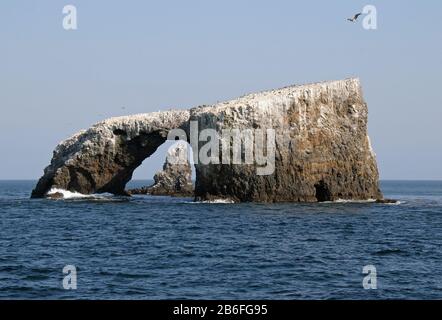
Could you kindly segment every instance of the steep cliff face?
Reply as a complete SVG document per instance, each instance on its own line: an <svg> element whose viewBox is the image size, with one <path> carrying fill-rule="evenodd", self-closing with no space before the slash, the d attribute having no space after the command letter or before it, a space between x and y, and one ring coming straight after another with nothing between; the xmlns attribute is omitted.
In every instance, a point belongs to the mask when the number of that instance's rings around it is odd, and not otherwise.
<svg viewBox="0 0 442 320"><path fill-rule="evenodd" d="M119 195L125 195L125 185L132 177L133 172L142 162L146 158L153 154L166 140L169 130L177 128L186 128L190 112L183 110L178 111L168 111L108 119L95 125L86 131L82 131L70 138L60 143L55 149L51 163L45 170L43 176L32 193L33 198L44 197L51 188L55 188L78 192L85 194L110 192Z"/></svg>
<svg viewBox="0 0 442 320"><path fill-rule="evenodd" d="M191 165L188 158L188 146L186 142L178 142L168 149L162 171L157 172L154 177L154 183L152 186L139 189L130 190L129 194L144 194L159 195L182 196L190 197L194 195L191 173L192 175Z"/></svg>
<svg viewBox="0 0 442 320"><path fill-rule="evenodd" d="M198 199L205 200L216 198L230 198L237 201L262 201L267 202L290 201L312 202L342 199L356 199L361 200L382 198L378 183L378 171L375 157L367 133L367 106L364 102L360 83L358 79L347 80L296 86L260 93L253 94L209 107L191 109L191 120L197 121L199 129L214 128L219 132L231 128L250 129L261 129L274 128L276 137L274 173L267 175L256 175L258 164L227 165L223 164L196 165L196 188L195 193ZM244 150L242 156L244 161Z"/></svg>
<svg viewBox="0 0 442 320"><path fill-rule="evenodd" d="M196 198L202 200L228 198L237 201L275 202L280 201L303 201L310 202L343 199L361 200L382 198L378 183L378 173L375 156L371 148L367 132L367 106L363 99L360 83L358 79L345 80L290 87L248 95L238 99L209 106L195 108L188 111L172 111L111 119L98 124L61 143L56 149L51 163L33 193L33 197L42 197L53 187L84 193L105 192L125 194L124 189L134 170L162 144L171 129L180 128L186 132L190 143L197 141L198 147L194 152L198 155L198 149L204 150L205 139L192 138L192 127L198 126L197 135L204 129L214 129L219 133L234 129L254 136L243 137L244 146L253 145L252 161L245 161L250 154L243 148L240 153L241 163L222 161L218 164L201 162L196 164ZM258 131L266 133L263 153L259 155ZM232 152L221 147L218 159L229 158ZM274 151L274 161L261 162L264 152L268 155ZM274 149L270 148L272 131L275 135Z"/></svg>

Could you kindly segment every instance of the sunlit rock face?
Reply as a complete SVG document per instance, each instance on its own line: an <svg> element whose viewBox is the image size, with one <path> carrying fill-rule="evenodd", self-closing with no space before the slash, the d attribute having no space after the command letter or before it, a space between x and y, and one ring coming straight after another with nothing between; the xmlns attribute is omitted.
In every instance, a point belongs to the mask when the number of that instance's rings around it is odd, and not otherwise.
<svg viewBox="0 0 442 320"><path fill-rule="evenodd" d="M257 175L258 164L254 163L246 165L204 164L196 164L196 198L203 200L210 200L220 198L229 198L235 201L282 202L303 202L332 201L340 199L362 200L382 198L378 183L378 171L375 157L367 133L367 106L364 101L359 79L346 80L289 87L245 96L238 99L211 106L191 110L191 120L197 121L199 129L214 128L219 132L232 128L264 130L271 128L275 130L276 142L274 153L275 157L273 174Z"/></svg>
<svg viewBox="0 0 442 320"><path fill-rule="evenodd" d="M355 200L383 199L379 189L377 164L367 133L367 106L364 101L359 79L345 80L289 87L265 92L251 94L234 100L189 110L171 111L109 119L90 128L61 143L56 149L52 160L33 192L33 197L42 197L52 188L64 189L88 194L106 192L125 195L125 185L131 179L133 171L166 140L168 132L173 129L183 129L194 150L196 173L195 195L197 200L229 199L239 202L305 202L332 201L340 199ZM265 132L268 139L267 129L274 130L274 161L268 161L267 165L259 161L255 153L251 162L235 163L222 161L232 153L220 147L218 156L220 164L198 162L200 148L204 149L205 139L193 138L191 128L196 125L198 134L205 129L214 129L220 133L224 130L236 129L242 132L250 130L255 134L252 142L255 146L258 132ZM248 157L242 148L240 153L241 161Z"/></svg>

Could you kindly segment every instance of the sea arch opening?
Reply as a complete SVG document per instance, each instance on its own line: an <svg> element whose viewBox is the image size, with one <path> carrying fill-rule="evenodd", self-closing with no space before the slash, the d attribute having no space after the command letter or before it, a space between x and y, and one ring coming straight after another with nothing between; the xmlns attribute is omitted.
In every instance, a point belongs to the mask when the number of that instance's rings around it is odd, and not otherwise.
<svg viewBox="0 0 442 320"><path fill-rule="evenodd" d="M315 196L318 202L323 202L332 201L332 194L330 190L328 185L322 180L315 184Z"/></svg>
<svg viewBox="0 0 442 320"><path fill-rule="evenodd" d="M183 183L187 183L188 179L187 175L190 168L190 180L192 184L192 191L194 187L196 178L196 172L192 149L191 145L185 140L180 140L179 138L175 138L175 140L165 140L150 156L145 158L139 166L135 168L131 180L127 183L126 190L131 194L143 193L150 188L158 184L157 179L163 177L171 180L175 179L175 191L177 191L177 195L180 195L180 191ZM186 164L181 158L181 163L173 164L174 159L168 159L171 155L176 154L177 148L184 148Z"/></svg>

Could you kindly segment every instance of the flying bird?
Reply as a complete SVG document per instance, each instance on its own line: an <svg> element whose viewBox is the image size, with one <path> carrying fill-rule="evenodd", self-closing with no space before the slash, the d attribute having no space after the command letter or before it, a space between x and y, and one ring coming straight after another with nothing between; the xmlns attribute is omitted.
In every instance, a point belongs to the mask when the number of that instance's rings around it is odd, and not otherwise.
<svg viewBox="0 0 442 320"><path fill-rule="evenodd" d="M355 14L352 18L348 18L347 20L352 22L356 22L360 15L362 15L362 13L359 13Z"/></svg>

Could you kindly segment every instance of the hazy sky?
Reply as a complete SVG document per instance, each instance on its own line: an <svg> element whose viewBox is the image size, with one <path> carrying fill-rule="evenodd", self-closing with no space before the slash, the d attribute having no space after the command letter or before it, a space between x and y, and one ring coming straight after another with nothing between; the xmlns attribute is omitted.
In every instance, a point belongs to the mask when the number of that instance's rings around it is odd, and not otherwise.
<svg viewBox="0 0 442 320"><path fill-rule="evenodd" d="M106 117L176 108L186 108L232 98L251 92L294 84L339 79L356 76L361 78L369 108L369 131L377 157L382 179L442 179L442 135L440 131L442 116L442 30L442 1L343 1L281 1L201 0L173 1L1 0L0 5L0 179L35 179L41 176L43 168L48 165L54 148L58 142ZM345 19L360 10L367 4L376 5L378 13L378 30L366 31L360 23L352 24ZM62 26L62 8L68 4L76 5L78 12L78 31L65 31ZM163 155L148 160L136 173L136 178L150 178L161 165Z"/></svg>

